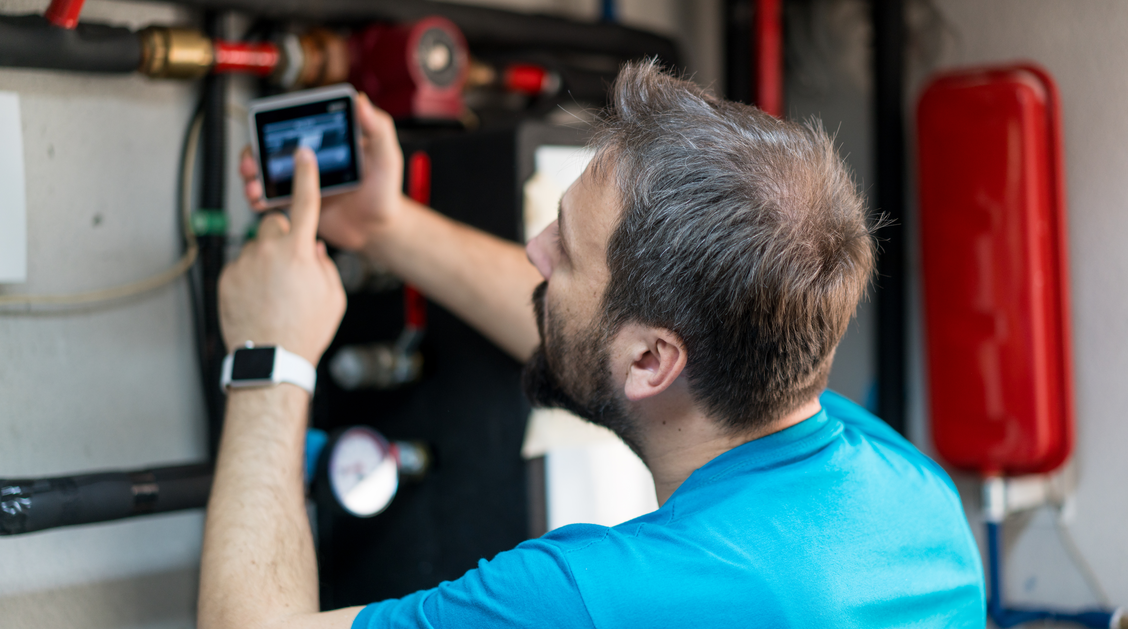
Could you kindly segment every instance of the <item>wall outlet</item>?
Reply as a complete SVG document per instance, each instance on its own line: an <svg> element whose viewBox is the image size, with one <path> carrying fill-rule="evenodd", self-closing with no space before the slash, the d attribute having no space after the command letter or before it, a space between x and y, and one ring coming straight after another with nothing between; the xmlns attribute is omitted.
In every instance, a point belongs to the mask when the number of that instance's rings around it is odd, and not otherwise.
<svg viewBox="0 0 1128 629"><path fill-rule="evenodd" d="M21 283L27 281L27 224L25 176L19 99L18 94L11 92L0 92L0 283Z"/></svg>

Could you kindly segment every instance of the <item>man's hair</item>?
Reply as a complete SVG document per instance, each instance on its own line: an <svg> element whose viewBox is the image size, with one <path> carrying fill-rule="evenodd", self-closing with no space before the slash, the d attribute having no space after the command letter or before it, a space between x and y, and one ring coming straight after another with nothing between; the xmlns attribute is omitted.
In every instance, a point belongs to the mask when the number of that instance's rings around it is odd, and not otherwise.
<svg viewBox="0 0 1128 629"><path fill-rule="evenodd" d="M603 326L608 335L630 321L671 330L683 340L688 351L687 376L693 395L711 417L734 432L765 427L815 397L825 387L835 349L867 287L874 265L875 245L861 197L820 122L801 124L777 119L753 107L720 99L690 82L666 74L651 61L625 65L612 88L612 103L602 116L594 137L596 177L609 177L620 193L622 214L606 248L610 279L603 298Z"/></svg>

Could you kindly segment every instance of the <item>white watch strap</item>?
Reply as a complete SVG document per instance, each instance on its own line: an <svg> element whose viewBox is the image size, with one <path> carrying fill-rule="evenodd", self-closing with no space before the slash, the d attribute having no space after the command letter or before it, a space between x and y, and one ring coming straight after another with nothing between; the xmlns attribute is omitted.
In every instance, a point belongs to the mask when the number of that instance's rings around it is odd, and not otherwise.
<svg viewBox="0 0 1128 629"><path fill-rule="evenodd" d="M300 386L312 395L316 384L316 368L307 360L278 346L276 350L272 379L275 384L286 382Z"/></svg>
<svg viewBox="0 0 1128 629"><path fill-rule="evenodd" d="M316 384L316 368L309 361L276 345L272 371L269 379L257 380L245 380L233 381L232 376L234 361L234 353L227 355L223 361L220 386L225 391L230 387L238 388L275 385L285 382L294 384L304 389L312 395ZM248 342L247 349L253 349L254 345Z"/></svg>

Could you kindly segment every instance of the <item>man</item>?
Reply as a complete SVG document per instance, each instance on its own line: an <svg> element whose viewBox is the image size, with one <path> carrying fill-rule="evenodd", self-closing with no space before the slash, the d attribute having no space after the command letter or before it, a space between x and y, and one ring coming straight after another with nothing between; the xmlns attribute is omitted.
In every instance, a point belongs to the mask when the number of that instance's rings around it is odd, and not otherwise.
<svg viewBox="0 0 1128 629"><path fill-rule="evenodd" d="M280 345L316 365L343 314L344 294L316 234L341 247L362 250L462 317L526 364L526 389L535 403L565 407L618 433L653 472L660 509L619 526L572 525L527 542L432 590L360 608L318 613L316 564L302 497L301 458L308 394L292 385L232 392L205 533L199 612L200 627L803 627L985 626L982 568L955 490L943 471L873 416L824 389L833 354L873 270L874 243L852 182L822 128L776 120L753 108L723 101L644 62L624 68L613 89L614 102L596 136L597 158L564 196L556 223L522 249L444 218L400 194L402 159L390 119L364 101L359 108L368 168L362 190L327 201L320 216L315 164L309 152L298 152L291 222L273 214L221 280L221 318L229 350L248 342ZM261 197L250 160L243 160L249 199Z"/></svg>

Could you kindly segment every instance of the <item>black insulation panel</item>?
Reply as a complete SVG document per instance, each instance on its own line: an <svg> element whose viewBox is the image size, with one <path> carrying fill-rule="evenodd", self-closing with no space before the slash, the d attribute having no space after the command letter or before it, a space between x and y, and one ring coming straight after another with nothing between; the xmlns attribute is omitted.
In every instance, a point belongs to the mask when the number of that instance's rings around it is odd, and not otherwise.
<svg viewBox="0 0 1128 629"><path fill-rule="evenodd" d="M425 361L422 381L391 391L346 392L334 386L326 368L336 350L344 345L395 340L403 325L402 291L350 294L348 308L339 331L323 360L314 410L314 425L330 432L357 424L370 425L392 440L420 440L430 445L436 458L434 470L421 482L404 482L388 510L370 519L353 518L337 507L323 483L315 488L322 608L331 609L398 597L462 575L479 561L515 546L529 536L530 524L525 463L520 455L529 408L520 388L520 364L440 306L427 302L428 327L421 349ZM432 207L451 217L512 241L522 241L522 185L533 171L533 150L540 144L582 144L583 132L528 123L511 129L472 133L415 130L400 132L405 154L424 149L432 157Z"/></svg>

